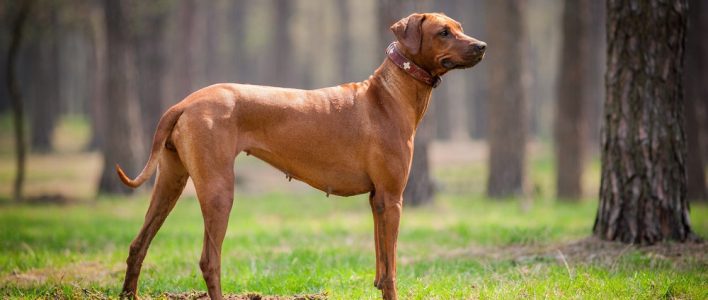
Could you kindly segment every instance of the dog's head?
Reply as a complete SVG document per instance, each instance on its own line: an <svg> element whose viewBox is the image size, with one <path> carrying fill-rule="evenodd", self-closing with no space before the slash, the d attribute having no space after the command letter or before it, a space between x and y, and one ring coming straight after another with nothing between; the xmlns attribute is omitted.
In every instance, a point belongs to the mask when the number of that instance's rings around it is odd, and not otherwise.
<svg viewBox="0 0 708 300"><path fill-rule="evenodd" d="M472 67L483 59L486 47L485 43L464 34L461 24L441 13L426 13L422 14L416 13L400 20L390 27L399 43L401 51L412 61L434 75L441 75L452 69Z"/></svg>

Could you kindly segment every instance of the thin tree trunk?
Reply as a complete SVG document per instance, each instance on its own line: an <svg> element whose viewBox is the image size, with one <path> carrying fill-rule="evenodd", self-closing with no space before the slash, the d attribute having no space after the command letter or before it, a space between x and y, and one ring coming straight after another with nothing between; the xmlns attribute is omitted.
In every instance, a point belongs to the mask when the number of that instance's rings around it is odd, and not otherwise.
<svg viewBox="0 0 708 300"><path fill-rule="evenodd" d="M528 123L527 101L522 80L523 75L526 70L524 49L526 49L525 17L526 1L504 0L490 0L486 2L489 11L488 22L488 43L492 51L488 52L489 80L489 169L487 187L487 196L494 198L500 198L523 195L524 187L526 158L525 153Z"/></svg>
<svg viewBox="0 0 708 300"><path fill-rule="evenodd" d="M590 2L595 0L569 0L564 2L565 6L563 12L563 37L560 69L557 82L558 93L556 98L555 135L556 180L557 196L560 200L571 201L578 201L582 195L582 175L584 162L585 124L586 118L584 112L588 96L588 72L591 47L589 43L590 11Z"/></svg>
<svg viewBox="0 0 708 300"><path fill-rule="evenodd" d="M90 111L91 129L91 139L86 150L99 150L104 148L105 138L106 133L105 108L107 104L106 95L106 55L107 47L104 9L101 1L95 1L91 7L89 16L91 27L91 33L93 69L94 76L91 77Z"/></svg>
<svg viewBox="0 0 708 300"><path fill-rule="evenodd" d="M474 139L486 139L488 131L488 97L487 93L488 85L488 63L485 58L481 63L474 67L474 71L470 72L462 72L467 81L463 86L466 90L466 96L463 100L467 107L462 111L466 116L468 136ZM466 34L487 41L487 35L486 24L488 23L487 16L486 2L481 0L474 1L464 0L458 0L458 5L455 11L458 14L451 14L455 20L461 20Z"/></svg>
<svg viewBox="0 0 708 300"><path fill-rule="evenodd" d="M52 144L53 134L59 112L60 92L59 75L59 25L57 19L57 7L51 7L49 12L46 12L47 16L47 20L41 20L47 26L40 30L40 38L36 39L36 43L39 51L38 57L30 58L38 61L32 65L37 68L33 70L35 83L32 88L36 89L32 99L28 99L32 106L29 112L30 120L30 150L39 153L49 153L52 149Z"/></svg>
<svg viewBox="0 0 708 300"><path fill-rule="evenodd" d="M695 238L690 226L688 203L686 197L686 140L684 128L684 109L682 79L687 10L687 2L683 0L650 0L639 2L624 0L607 0L608 63L606 77L607 94L605 102L605 115L603 129L600 201L594 226L594 234L602 239L632 243L651 244L665 240L685 241Z"/></svg>
<svg viewBox="0 0 708 300"><path fill-rule="evenodd" d="M13 116L13 120L15 132L16 160L16 174L13 189L13 200L17 202L21 202L23 198L23 188L25 173L25 168L26 152L24 132L24 117L22 97L19 90L15 72L17 56L23 38L24 28L34 0L24 0L21 4L16 18L12 24L11 38L7 58L6 78Z"/></svg>
<svg viewBox="0 0 708 300"><path fill-rule="evenodd" d="M389 44L391 42L395 40L389 28L397 21L404 16L400 16L397 14L401 14L402 0L381 0L377 1L378 5L377 15L378 19L378 49L383 52Z"/></svg>
<svg viewBox="0 0 708 300"><path fill-rule="evenodd" d="M292 55L293 49L293 42L291 41L289 32L291 25L291 21L295 3L289 0L275 0L275 5L274 24L273 28L274 32L273 39L271 46L273 53L274 64L272 68L272 76L275 85L287 87L292 87L295 83L291 75L294 64ZM310 81L306 77L303 81Z"/></svg>
<svg viewBox="0 0 708 300"><path fill-rule="evenodd" d="M129 44L129 34L127 27L127 22L129 14L129 3L122 1L105 0L106 27L108 42L108 98L105 117L107 126L105 146L103 150L104 158L104 165L99 185L99 193L116 193L125 194L133 192L122 184L115 174L114 165L118 162L130 174L136 174L141 168L145 161L146 152L144 144L139 108L137 101L136 74L131 46Z"/></svg>
<svg viewBox="0 0 708 300"><path fill-rule="evenodd" d="M196 5L195 0L185 0L180 2L177 14L179 15L178 22L178 29L177 46L176 52L177 60L175 70L176 75L174 79L176 83L174 87L175 97L170 97L172 101L178 101L188 96L192 92L192 87L195 81L193 67L193 60L197 37L196 36L195 15Z"/></svg>
<svg viewBox="0 0 708 300"><path fill-rule="evenodd" d="M340 82L348 82L352 81L351 70L351 63L352 59L351 50L352 47L351 42L352 37L350 35L350 17L349 0L338 0L336 7L337 10L340 28L340 32L338 40L338 49L339 59L338 59L340 78Z"/></svg>
<svg viewBox="0 0 708 300"><path fill-rule="evenodd" d="M434 121L429 116L423 119L416 133L414 140L414 149L410 172L406 187L403 196L406 205L418 206L427 203L432 202L435 191L434 183L430 177L429 150L434 134L434 127L430 122Z"/></svg>
<svg viewBox="0 0 708 300"><path fill-rule="evenodd" d="M164 43L166 29L167 9L166 5L152 4L156 7L151 7L147 4L142 8L148 10L139 22L142 22L141 31L136 33L135 42L137 61L138 90L139 94L141 113L143 121L143 135L147 137L151 137L155 131L158 121L165 109L162 104L164 103L163 86L166 74L166 55Z"/></svg>
<svg viewBox="0 0 708 300"><path fill-rule="evenodd" d="M249 3L245 1L237 1L233 2L230 2L231 8L231 17L229 21L231 25L230 33L234 35L235 42L232 44L233 52L230 58L233 62L234 69L230 71L233 72L233 81L247 83L253 81L252 75L251 62L247 60L247 48L244 42L247 37L247 23L245 19L249 8Z"/></svg>
<svg viewBox="0 0 708 300"><path fill-rule="evenodd" d="M708 139L706 135L708 131L708 111L703 107L708 107L708 86L705 81L708 76L708 64L707 60L708 50L708 41L704 36L708 29L708 4L703 0L689 0L689 15L686 46L686 59L684 76L686 129L687 141L687 198L692 201L708 201L708 192L706 188L705 168L706 162L703 154L708 146L708 140L702 142L702 138Z"/></svg>

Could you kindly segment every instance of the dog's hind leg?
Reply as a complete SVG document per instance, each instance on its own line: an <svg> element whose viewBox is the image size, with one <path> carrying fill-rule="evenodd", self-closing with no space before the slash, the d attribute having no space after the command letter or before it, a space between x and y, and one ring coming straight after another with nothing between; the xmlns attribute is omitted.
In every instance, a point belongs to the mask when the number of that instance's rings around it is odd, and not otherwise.
<svg viewBox="0 0 708 300"><path fill-rule="evenodd" d="M222 244L226 233L230 212L233 204L234 186L233 157L212 153L208 156L199 156L199 166L210 166L206 168L196 168L192 174L204 221L204 241L202 253L199 265L206 283L210 299L222 299L220 275L221 271L221 256Z"/></svg>
<svg viewBox="0 0 708 300"><path fill-rule="evenodd" d="M125 279L121 294L121 298L135 298L137 291L137 283L142 264L150 244L155 235L176 203L183 190L189 176L178 156L177 153L169 150L163 150L160 155L157 179L152 193L150 205L146 214L144 223L138 235L131 243L130 248Z"/></svg>

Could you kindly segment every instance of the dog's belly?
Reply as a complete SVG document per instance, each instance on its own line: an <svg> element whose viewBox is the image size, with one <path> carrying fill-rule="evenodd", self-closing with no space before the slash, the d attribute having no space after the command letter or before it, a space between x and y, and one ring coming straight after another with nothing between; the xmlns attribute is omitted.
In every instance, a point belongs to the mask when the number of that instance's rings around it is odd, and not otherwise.
<svg viewBox="0 0 708 300"><path fill-rule="evenodd" d="M342 196L347 196L356 195L369 192L373 189L373 184L366 172L358 163L345 160L338 161L330 157L317 157L322 154L313 153L307 154L292 152L288 154L283 151L276 153L262 149L256 148L251 148L245 152L266 162L285 173L284 179L288 179L293 178L304 182L315 188L327 193Z"/></svg>

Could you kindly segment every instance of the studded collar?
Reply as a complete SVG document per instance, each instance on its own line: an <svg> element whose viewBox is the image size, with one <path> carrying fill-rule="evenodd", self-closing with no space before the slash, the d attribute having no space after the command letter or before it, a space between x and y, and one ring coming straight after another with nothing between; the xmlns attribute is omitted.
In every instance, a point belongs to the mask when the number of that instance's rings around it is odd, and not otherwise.
<svg viewBox="0 0 708 300"><path fill-rule="evenodd" d="M400 68L410 75L414 78L435 88L440 84L441 80L440 76L434 76L419 66L414 63L403 55L398 48L398 43L394 41L387 47L386 52L389 59Z"/></svg>

